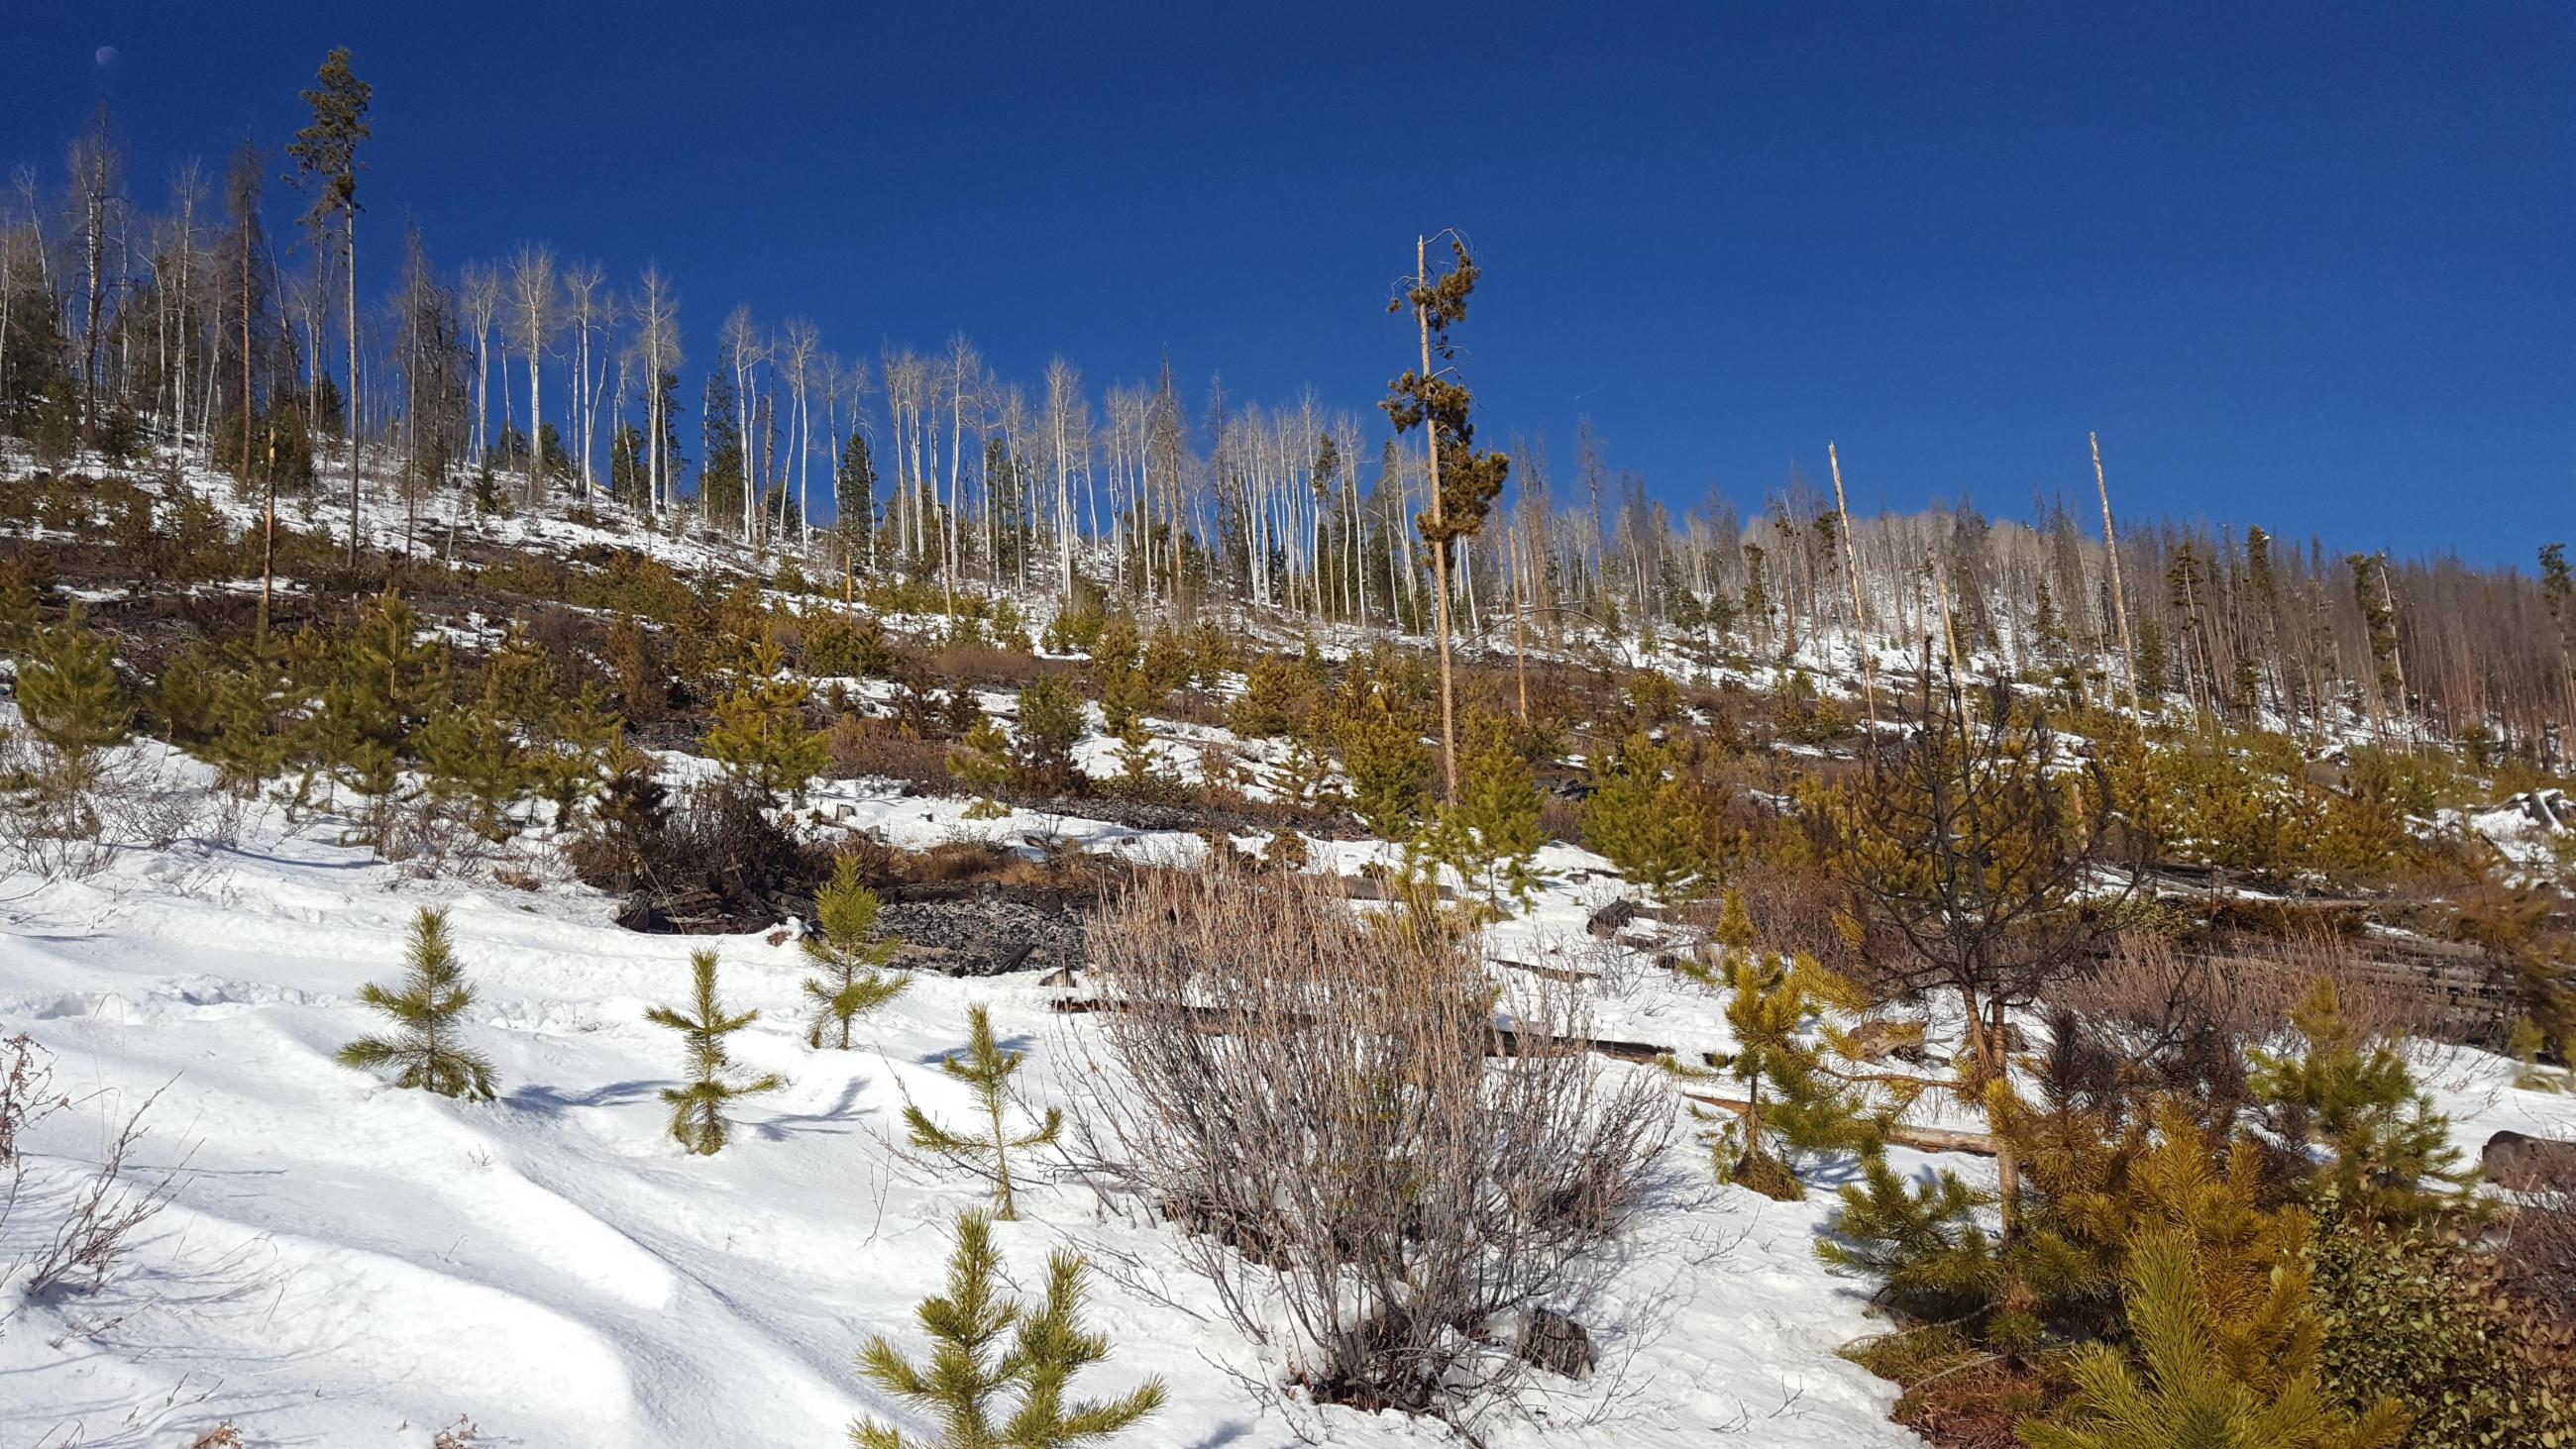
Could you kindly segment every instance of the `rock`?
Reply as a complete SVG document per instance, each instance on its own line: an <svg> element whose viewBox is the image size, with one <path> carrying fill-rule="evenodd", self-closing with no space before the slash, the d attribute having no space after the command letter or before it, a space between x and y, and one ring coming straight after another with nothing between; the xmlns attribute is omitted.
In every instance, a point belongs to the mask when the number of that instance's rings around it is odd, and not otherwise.
<svg viewBox="0 0 2576 1449"><path fill-rule="evenodd" d="M2576 1142L2536 1137L2504 1129L2493 1134L2482 1149L2481 1164L2485 1178L2500 1187L2516 1191L2536 1188L2553 1181L2576 1182Z"/></svg>
<svg viewBox="0 0 2576 1449"><path fill-rule="evenodd" d="M1587 931L1596 939L1611 940L1639 914L1639 903L1633 899L1623 898L1610 902L1593 912L1587 922Z"/></svg>
<svg viewBox="0 0 2576 1449"><path fill-rule="evenodd" d="M1587 1376L1594 1366L1597 1358L1587 1330L1572 1318L1545 1308L1533 1308L1523 1316L1514 1343L1515 1356L1547 1372L1576 1380Z"/></svg>

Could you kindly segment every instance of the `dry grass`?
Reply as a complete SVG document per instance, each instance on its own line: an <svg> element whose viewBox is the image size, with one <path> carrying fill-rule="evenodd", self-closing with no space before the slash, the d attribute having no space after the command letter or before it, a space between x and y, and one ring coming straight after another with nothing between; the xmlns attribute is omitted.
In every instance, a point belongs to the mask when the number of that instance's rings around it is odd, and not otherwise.
<svg viewBox="0 0 2576 1449"><path fill-rule="evenodd" d="M1479 963L1460 943L1365 922L1330 880L1221 868L1144 874L1106 903L1089 939L1107 999L1097 1036L1078 1039L1100 1087L1084 1119L1101 1173L1191 1232L1185 1252L1245 1331L1261 1339L1288 1322L1291 1376L1318 1400L1425 1414L1463 1425L1509 1398L1534 1370L1511 1351L1509 1316L1542 1308L1578 1316L1588 1308L1600 1249L1616 1232L1672 1122L1668 1088L1648 1075L1604 1067L1576 1048L1497 1057L1490 988ZM1523 1039L1586 1034L1569 995L1542 986L1511 1006Z"/></svg>

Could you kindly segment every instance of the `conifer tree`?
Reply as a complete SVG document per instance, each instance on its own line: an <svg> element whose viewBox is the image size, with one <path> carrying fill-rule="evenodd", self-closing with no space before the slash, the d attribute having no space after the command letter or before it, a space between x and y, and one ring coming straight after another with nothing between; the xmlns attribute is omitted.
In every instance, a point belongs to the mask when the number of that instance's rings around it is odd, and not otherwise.
<svg viewBox="0 0 2576 1449"><path fill-rule="evenodd" d="M978 1004L970 1010L970 1038L966 1053L942 1059L941 1068L949 1077L967 1085L986 1118L983 1136L968 1136L943 1129L916 1105L907 1105L904 1113L913 1147L962 1161L979 1162L989 1158L996 1183L997 1216L1004 1221L1016 1220L1015 1196L1008 1164L1009 1153L1053 1144L1062 1130L1062 1112L1049 1106L1035 1129L1015 1136L1006 1131L1004 1116L1008 1100L1008 1083L1025 1062L1025 1051L1000 1049L993 1033L987 1008Z"/></svg>
<svg viewBox="0 0 2576 1449"><path fill-rule="evenodd" d="M2061 1421L2022 1423L2018 1433L2034 1449L2387 1449L2401 1440L2408 1417L2394 1400L2382 1400L2358 1420L2323 1402L2317 1386L2314 1323L2280 1321L2305 1312L2306 1277L2295 1265L2239 1258L2218 1264L2183 1229L2165 1229L2148 1235L2132 1248L2125 1286L2126 1314L2136 1356L2100 1343L2079 1350L2073 1369L2076 1395ZM2260 1338L2259 1357L2246 1354L2248 1338Z"/></svg>
<svg viewBox="0 0 2576 1449"><path fill-rule="evenodd" d="M708 756L723 765L728 775L778 795L801 800L805 787L829 760L827 733L806 729L802 711L810 691L802 681L782 671L783 651L774 639L764 638L753 649L750 676L738 682L730 694L715 706L714 721L703 741Z"/></svg>
<svg viewBox="0 0 2576 1449"><path fill-rule="evenodd" d="M988 793L1011 779L1011 741L996 720L978 710L974 724L965 732L958 747L951 750L944 763L949 774L979 788L983 793L968 809L965 817L974 821L1002 818L1009 812Z"/></svg>
<svg viewBox="0 0 2576 1449"><path fill-rule="evenodd" d="M1583 808L1583 844L1610 860L1624 877L1665 901L1679 901L1694 895L1714 863L1706 844L1706 823L1697 792L1675 774L1670 754L1641 734L1631 734L1617 749L1604 752L1592 762L1592 791Z"/></svg>
<svg viewBox="0 0 2576 1449"><path fill-rule="evenodd" d="M350 384L346 425L350 518L349 561L354 567L360 547L356 393L359 339L354 251L355 218L360 209L356 196L356 146L372 134L366 122L372 87L352 74L348 48L333 48L318 71L315 87L300 93L314 117L287 149L297 164L299 178L317 192L303 221L317 238L336 241L346 285L346 335Z"/></svg>
<svg viewBox="0 0 2576 1449"><path fill-rule="evenodd" d="M53 752L60 783L74 790L86 787L96 777L98 753L125 739L132 719L131 703L115 668L108 640L88 629L77 608L63 624L40 629L21 661L15 686L25 726Z"/></svg>
<svg viewBox="0 0 2576 1449"><path fill-rule="evenodd" d="M1464 319L1469 298L1480 276L1462 240L1449 238L1456 262L1448 273L1435 279L1428 274L1422 239L1418 239L1415 284L1388 311L1412 308L1419 332L1420 364L1389 384L1389 396L1380 404L1400 434L1425 425L1430 507L1415 520L1434 565L1445 799L1455 804L1460 790L1451 653L1450 556L1456 539L1477 536L1509 470L1507 455L1476 450L1469 415L1472 393L1451 374L1456 352L1449 331Z"/></svg>
<svg viewBox="0 0 2576 1449"><path fill-rule="evenodd" d="M1352 808L1373 835L1390 840L1409 834L1427 803L1432 761L1422 742L1421 731L1409 712L1396 707L1383 690L1372 689L1340 712L1337 735Z"/></svg>
<svg viewBox="0 0 2576 1449"><path fill-rule="evenodd" d="M1415 846L1426 858L1453 869L1470 888L1481 892L1488 907L1502 913L1506 894L1525 907L1543 880L1534 867L1536 852L1545 839L1540 824L1540 804L1530 766L1508 739L1501 718L1479 714L1468 721L1472 748L1464 788L1453 802L1441 806Z"/></svg>
<svg viewBox="0 0 2576 1449"><path fill-rule="evenodd" d="M2332 1162L2317 1170L2309 1190L2331 1199L2363 1220L2413 1222L2436 1216L2459 1204L2454 1191L2472 1179L2448 1141L2448 1124L2415 1085L2402 1057L2386 1042L2365 1043L2359 1031L2343 1018L2333 981L2319 977L2290 1016L2305 1045L2298 1054L2252 1052L2251 1093L2271 1111L2273 1128L2296 1149L2315 1142L2332 1152Z"/></svg>
<svg viewBox="0 0 2576 1449"><path fill-rule="evenodd" d="M664 1089L660 1096L671 1107L670 1134L692 1153L712 1156L723 1149L731 1126L724 1112L736 1099L780 1090L787 1082L776 1073L745 1080L736 1077L726 1045L727 1038L759 1019L757 1010L729 1016L717 995L717 952L702 949L691 956L693 999L690 1013L659 1006L647 1009L646 1020L680 1033L693 1079L686 1087Z"/></svg>
<svg viewBox="0 0 2576 1449"><path fill-rule="evenodd" d="M915 1366L882 1336L873 1336L859 1355L864 1376L914 1406L937 1414L940 1427L936 1442L908 1439L892 1427L862 1418L849 1431L855 1449L1060 1449L1116 1435L1161 1409L1167 1391L1157 1377L1115 1401L1065 1401L1071 1380L1080 1371L1107 1358L1108 1341L1079 1323L1085 1264L1077 1255L1060 1251L1050 1257L1047 1296L1035 1313L1003 1297L989 1217L973 1212L960 1217L945 1294L921 1302L915 1314L934 1345L927 1366Z"/></svg>
<svg viewBox="0 0 2576 1449"><path fill-rule="evenodd" d="M443 909L422 908L415 918L404 986L396 992L370 982L361 989L361 1001L392 1019L398 1031L390 1037L365 1036L342 1047L335 1057L340 1064L363 1071L400 1067L395 1083L400 1088L419 1088L444 1096L491 1100L494 1094L491 1065L486 1057L462 1045L457 1038L463 1015L476 998L454 956Z"/></svg>
<svg viewBox="0 0 2576 1449"><path fill-rule="evenodd" d="M1731 936L1747 944L1726 947L1716 966L1688 964L1684 972L1710 985L1725 983L1732 991L1725 1014L1738 1047L1731 1053L1708 1053L1708 1064L1739 1082L1747 1107L1719 1141L1722 1176L1778 1200L1802 1200L1805 1191L1772 1140L1787 1152L1878 1151L1887 1126L1911 1099L1909 1094L1878 1108L1836 1072L1831 1062L1852 1055L1849 1036L1826 1027L1813 1042L1801 1035L1820 1006L1858 1012L1868 1005L1863 993L1801 952L1788 960L1761 957L1748 949L1750 931L1739 893L1730 889L1719 935L1722 944Z"/></svg>
<svg viewBox="0 0 2576 1449"><path fill-rule="evenodd" d="M849 1050L853 1020L900 996L910 981L882 973L901 945L900 938L878 936L879 898L859 880L859 862L846 853L836 858L833 879L817 892L815 928L800 942L803 952L821 974L807 977L801 986L812 1005L807 1044L820 1048L828 1035L837 1035L837 1049Z"/></svg>

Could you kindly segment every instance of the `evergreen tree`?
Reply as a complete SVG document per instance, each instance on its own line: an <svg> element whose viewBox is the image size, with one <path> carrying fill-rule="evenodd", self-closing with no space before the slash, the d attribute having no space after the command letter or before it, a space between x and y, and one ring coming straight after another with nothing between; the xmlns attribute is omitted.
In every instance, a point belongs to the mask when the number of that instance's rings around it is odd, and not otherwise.
<svg viewBox="0 0 2576 1449"><path fill-rule="evenodd" d="M1420 334L1421 363L1391 383L1382 405L1399 435L1425 425L1431 507L1415 520L1434 564L1441 714L1441 736L1447 800L1455 804L1459 790L1451 655L1450 558L1455 540L1480 535L1486 515L1504 483L1510 460L1503 453L1476 450L1469 413L1473 395L1452 375L1456 352L1449 332L1466 316L1468 300L1481 275L1461 240L1450 238L1455 263L1449 272L1435 279L1428 274L1418 242L1415 283L1389 310L1412 308Z"/></svg>
<svg viewBox="0 0 2576 1449"><path fill-rule="evenodd" d="M2305 1310L2305 1272L2241 1258L2218 1265L2184 1231L2166 1230L2147 1236L2131 1250L2125 1297L2136 1357L2100 1343L2079 1350L2072 1370L2077 1395L2059 1422L2025 1421L2018 1432L2033 1449L2388 1449L2402 1438L2408 1418L2396 1401L2384 1399L2358 1420L2324 1403L2317 1388L2313 1323L2280 1321ZM2249 1339L2261 1339L2262 1358L2249 1360L2242 1351Z"/></svg>
<svg viewBox="0 0 2576 1449"><path fill-rule="evenodd" d="M404 985L396 992L370 982L362 988L360 1000L393 1020L398 1032L390 1037L363 1037L340 1048L335 1060L360 1071L400 1067L395 1083L400 1088L421 1088L442 1096L493 1099L492 1067L485 1056L463 1046L456 1038L464 1014L476 997L454 956L443 909L422 908L415 917Z"/></svg>
<svg viewBox="0 0 2576 1449"><path fill-rule="evenodd" d="M1463 787L1455 801L1441 806L1415 845L1425 858L1453 869L1469 887L1481 893L1488 908L1501 913L1507 895L1525 907L1544 879L1535 868L1535 854L1545 838L1540 825L1540 804L1530 766L1508 739L1501 717L1480 714L1469 719L1470 754Z"/></svg>
<svg viewBox="0 0 2576 1449"><path fill-rule="evenodd" d="M1632 734L1614 750L1601 752L1591 763L1592 790L1582 812L1583 844L1610 860L1623 877L1666 901L1680 901L1696 893L1715 863L1706 843L1706 818L1696 791L1676 774L1670 753L1640 734Z"/></svg>
<svg viewBox="0 0 2576 1449"><path fill-rule="evenodd" d="M1011 741L996 720L978 710L974 724L966 731L958 747L948 753L945 764L949 774L986 792L966 812L967 819L980 820L1003 818L1009 811L991 798L989 792L1012 778Z"/></svg>
<svg viewBox="0 0 2576 1449"><path fill-rule="evenodd" d="M318 71L315 86L300 93L312 112L312 120L286 149L296 162L298 179L314 191L314 199L303 220L319 243L336 244L347 290L346 335L350 374L357 378L359 338L354 250L355 217L361 209L356 200L356 145L372 136L366 118L373 88L353 75L347 47L333 48ZM355 565L361 539L355 392L349 397L345 434L354 441L347 451L350 518L349 560Z"/></svg>
<svg viewBox="0 0 2576 1449"><path fill-rule="evenodd" d="M742 1081L733 1072L726 1044L727 1038L758 1020L758 1010L728 1015L717 996L717 953L702 949L692 954L693 1014L659 1006L647 1009L646 1020L680 1033L693 1079L686 1087L664 1089L660 1096L671 1107L670 1134L692 1153L713 1156L721 1150L728 1140L730 1124L724 1112L736 1099L781 1090L786 1080L773 1073Z"/></svg>
<svg viewBox="0 0 2576 1449"><path fill-rule="evenodd" d="M1335 733L1339 745L1352 808L1373 835L1390 840L1409 835L1428 803L1432 761L1413 713L1397 706L1382 689L1370 689L1340 711Z"/></svg>
<svg viewBox="0 0 2576 1449"><path fill-rule="evenodd" d="M89 784L96 775L98 754L126 738L134 712L114 665L108 640L86 627L77 607L63 624L39 629L28 651L20 659L15 690L26 727L54 753L54 769L64 784L76 790Z"/></svg>
<svg viewBox="0 0 2576 1449"><path fill-rule="evenodd" d="M775 794L801 799L806 786L829 760L827 734L805 728L802 711L810 692L803 682L783 670L783 651L774 639L764 638L755 648L749 673L714 710L714 721L703 742L708 756L723 765L728 775Z"/></svg>
<svg viewBox="0 0 2576 1449"><path fill-rule="evenodd" d="M945 1294L920 1303L916 1316L934 1344L928 1365L916 1367L882 1336L872 1337L859 1356L863 1375L908 1403L939 1415L940 1436L935 1443L908 1439L895 1429L866 1419L854 1423L849 1434L856 1449L1057 1449L1114 1436L1161 1409L1166 1390L1155 1378L1118 1400L1065 1402L1072 1377L1108 1356L1106 1337L1083 1329L1079 1322L1085 1265L1078 1256L1060 1251L1050 1257L1047 1296L1034 1314L1001 1296L999 1280L1000 1255L991 1242L991 1220L978 1212L960 1217ZM1005 1403L1002 1396L1015 1390L1017 1402Z"/></svg>
<svg viewBox="0 0 2576 1449"><path fill-rule="evenodd" d="M1020 788L1037 794L1058 795L1073 792L1082 780L1071 753L1084 732L1083 698L1064 678L1046 675L1023 687L1018 700L1019 715L1013 753L1013 777Z"/></svg>
<svg viewBox="0 0 2576 1449"><path fill-rule="evenodd" d="M801 942L802 951L822 975L806 977L801 986L812 1005L807 1044L820 1048L828 1034L836 1034L838 1049L849 1050L853 1020L898 997L910 985L908 979L882 974L900 947L900 938L878 936L879 898L859 880L859 862L847 853L836 858L833 879L816 893L814 926Z"/></svg>
<svg viewBox="0 0 2576 1449"><path fill-rule="evenodd" d="M985 1136L966 1136L940 1127L916 1105L906 1105L905 1117L913 1147L970 1163L989 1159L995 1179L998 1217L1006 1222L1017 1218L1007 1154L1053 1144L1063 1128L1060 1108L1048 1107L1035 1129L1014 1137L1004 1128L1009 1082L1025 1061L1024 1051L1000 1049L994 1037L987 1008L978 1004L970 1010L970 1038L966 1053L943 1058L941 1068L949 1077L967 1085L986 1118Z"/></svg>
<svg viewBox="0 0 2576 1449"><path fill-rule="evenodd" d="M1733 1053L1708 1053L1707 1064L1737 1081L1748 1105L1719 1141L1721 1176L1778 1200L1799 1201L1806 1193L1782 1153L1849 1151L1867 1155L1880 1150L1887 1127L1911 1100L1908 1095L1876 1108L1831 1065L1853 1053L1848 1035L1827 1027L1812 1041L1803 1033L1821 1006L1856 1012L1867 1007L1866 995L1801 952L1791 959L1765 958L1748 950L1750 931L1739 893L1730 889L1718 938L1724 943L1731 935L1747 943L1726 947L1717 965L1686 964L1684 973L1713 986L1722 982L1732 990L1725 1015L1737 1044ZM1730 933L1728 916L1740 929Z"/></svg>
<svg viewBox="0 0 2576 1449"><path fill-rule="evenodd" d="M2304 1146L2315 1142L2331 1151L2332 1162L2315 1171L2308 1189L2366 1221L2416 1222L2437 1216L2460 1205L2456 1190L2473 1179L2448 1141L2448 1124L2415 1085L2402 1057L2385 1041L2365 1044L2358 1030L2343 1018L2332 980L2319 977L2290 1016L2304 1041L2298 1054L2253 1052L2249 1089L2269 1110L2275 1130L2305 1165Z"/></svg>

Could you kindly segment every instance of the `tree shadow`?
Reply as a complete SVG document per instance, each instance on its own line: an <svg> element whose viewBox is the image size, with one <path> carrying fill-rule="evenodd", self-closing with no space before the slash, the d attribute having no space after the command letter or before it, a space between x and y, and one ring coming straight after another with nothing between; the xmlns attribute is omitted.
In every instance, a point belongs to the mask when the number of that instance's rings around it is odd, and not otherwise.
<svg viewBox="0 0 2576 1449"><path fill-rule="evenodd" d="M866 1078L853 1078L846 1082L830 1107L820 1112L781 1114L757 1123L746 1124L766 1140L778 1141L799 1133L826 1133L839 1136L847 1131L847 1127L833 1128L827 1124L847 1123L855 1119L857 1098L866 1085Z"/></svg>
<svg viewBox="0 0 2576 1449"><path fill-rule="evenodd" d="M524 1085L508 1093L502 1100L511 1108L552 1116L577 1108L620 1106L643 1099L648 1092L659 1091L660 1082L644 1080L628 1080L608 1084L585 1092L567 1094L553 1087L541 1084Z"/></svg>

